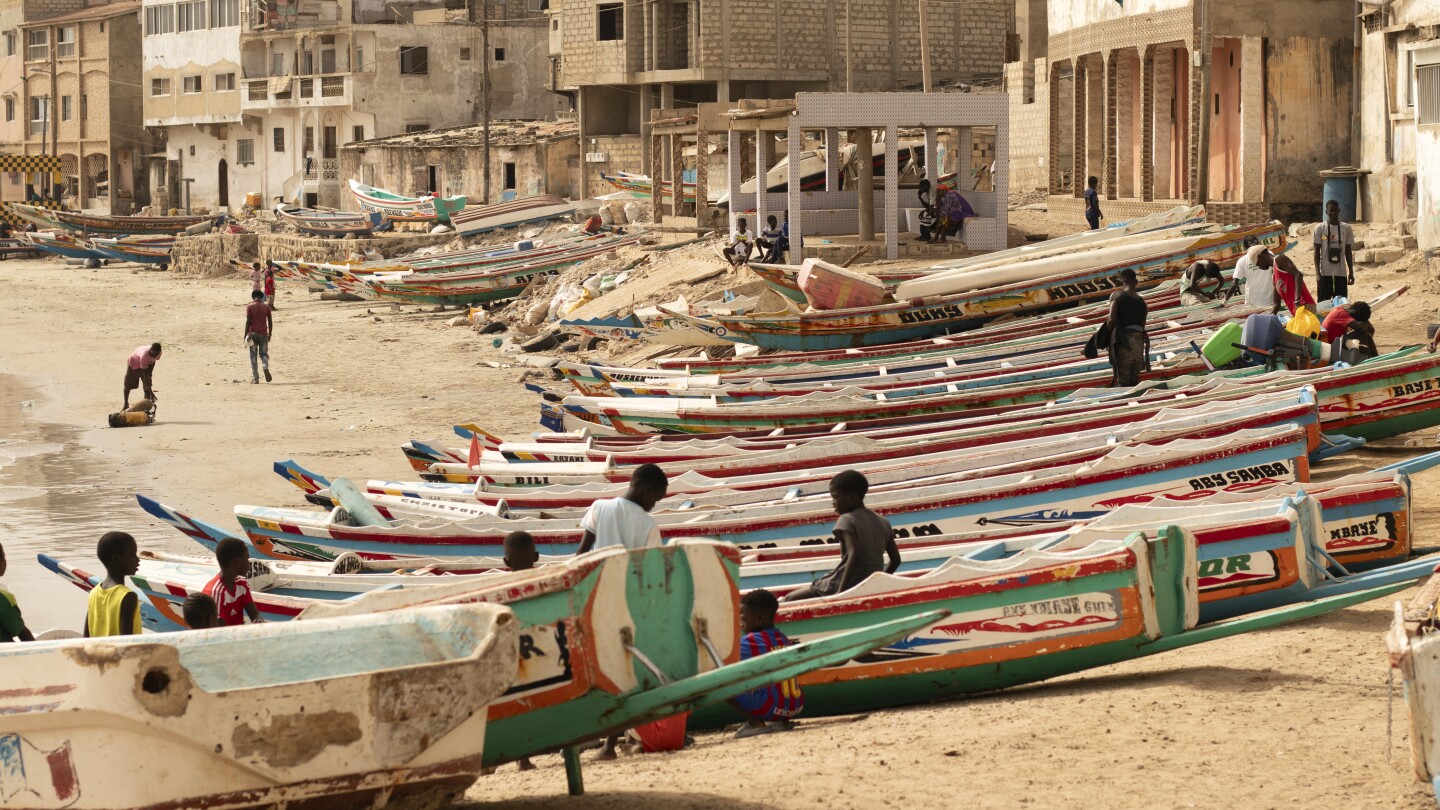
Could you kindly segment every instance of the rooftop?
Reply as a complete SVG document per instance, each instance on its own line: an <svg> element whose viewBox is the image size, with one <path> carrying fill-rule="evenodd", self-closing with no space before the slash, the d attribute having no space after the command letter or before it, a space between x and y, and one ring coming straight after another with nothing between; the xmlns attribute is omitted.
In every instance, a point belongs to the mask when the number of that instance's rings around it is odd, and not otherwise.
<svg viewBox="0 0 1440 810"><path fill-rule="evenodd" d="M484 142L482 125L468 125L397 135L350 143L341 148L392 147L465 147L482 146ZM555 141L579 137L578 123L571 121L549 122L545 121L503 120L491 122L491 145L520 145Z"/></svg>

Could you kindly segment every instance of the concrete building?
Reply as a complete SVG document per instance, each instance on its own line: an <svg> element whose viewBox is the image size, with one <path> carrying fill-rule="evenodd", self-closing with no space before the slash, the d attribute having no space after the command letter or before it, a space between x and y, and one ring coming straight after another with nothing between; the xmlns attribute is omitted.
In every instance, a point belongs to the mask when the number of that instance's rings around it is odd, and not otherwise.
<svg viewBox="0 0 1440 810"><path fill-rule="evenodd" d="M366 140L344 145L339 151L339 175L404 195L419 189L432 189L443 196L468 195L476 204L483 184L484 144L481 126L467 126ZM496 201L541 194L575 197L579 182L578 126L573 122L504 121L491 125L490 167L492 195ZM345 208L352 211L358 207L351 195L345 195Z"/></svg>
<svg viewBox="0 0 1440 810"><path fill-rule="evenodd" d="M243 77L240 108L259 135L253 148L263 178L258 189L268 198L282 198L338 208L347 192L339 168L339 147L353 142L404 133L472 124L483 118L482 31L475 18L483 4L471 3L457 8L412 0L298 0L273 6L251 5L240 43ZM547 36L536 0L489 0L492 118L544 118L556 109L552 95L546 90Z"/></svg>
<svg viewBox="0 0 1440 810"><path fill-rule="evenodd" d="M26 0L14 47L22 52L15 111L25 125L21 153L31 155L52 154L60 156L64 200L71 206L88 212L127 214L148 203L148 190L143 178L144 156L150 152L150 139L142 125L140 85L142 75L140 0L85 7L83 0Z"/></svg>
<svg viewBox="0 0 1440 810"><path fill-rule="evenodd" d="M598 172L644 172L649 163L651 109L678 109L706 102L792 97L800 91L885 91L918 88L923 80L918 4L875 0L717 0L671 0L641 3L551 0L551 86L574 97L586 165L584 193L599 193ZM1013 12L1013 0L974 0L958 6L933 4L927 15L929 59L935 85L1000 79Z"/></svg>
<svg viewBox="0 0 1440 810"><path fill-rule="evenodd" d="M1043 97L1048 107L1048 185L1051 217L1067 224L1083 225L1081 196L1087 176L1099 177L1104 215L1115 221L1187 202L1205 202L1212 219L1224 222L1318 218L1322 183L1318 171L1351 162L1353 3L1349 0L1285 0L1260 4L1249 0L1131 0L1122 6L1111 0L1074 0L1048 4L1045 61L1033 61L1032 104ZM1025 166L1039 155L1021 155L1012 143L1012 159ZM1024 65L1013 70L1024 87Z"/></svg>
<svg viewBox="0 0 1440 810"><path fill-rule="evenodd" d="M0 34L3 38L3 45L0 49L0 104L3 108L0 118L0 149L9 154L21 153L25 138L25 119L23 115L24 104L21 89L23 70L23 53L20 46L21 34L19 28L24 18L23 0L3 0L0 4ZM15 173L0 173L0 199L9 200L24 199L24 178Z"/></svg>
<svg viewBox="0 0 1440 810"><path fill-rule="evenodd" d="M1367 6L1363 22L1360 69L1360 155L1357 165L1371 173L1362 181L1361 208L1365 219L1384 221L1416 220L1416 235L1420 248L1429 251L1440 249L1440 7L1417 0L1396 0L1383 6Z"/></svg>
<svg viewBox="0 0 1440 810"><path fill-rule="evenodd" d="M163 149L151 158L149 176L152 198L158 207L224 210L238 203L246 190L261 190L262 174L255 154L260 130L243 122L240 98L240 24L241 0L208 0L204 2L165 0L144 0L143 17L144 78L143 83L145 125L160 134Z"/></svg>

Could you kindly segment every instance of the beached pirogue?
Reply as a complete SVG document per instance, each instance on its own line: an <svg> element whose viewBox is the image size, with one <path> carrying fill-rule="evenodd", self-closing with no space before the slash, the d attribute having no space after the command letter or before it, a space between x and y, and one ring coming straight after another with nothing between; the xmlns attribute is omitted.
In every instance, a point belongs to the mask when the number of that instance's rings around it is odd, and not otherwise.
<svg viewBox="0 0 1440 810"><path fill-rule="evenodd" d="M741 662L739 656L737 570L740 556L735 548L707 542L680 542L661 548L630 552L614 547L555 566L464 583L461 599L444 580L429 588L369 594L360 614L406 607L406 612L379 614L403 623L421 605L504 603L518 620L520 657L510 659L512 681L502 694L490 693L483 758L486 763L498 763L562 747L670 715L823 666L836 665L902 637L946 616L944 611L919 611L898 621ZM354 601L312 605L302 619L343 615ZM310 620L283 626L308 628Z"/></svg>

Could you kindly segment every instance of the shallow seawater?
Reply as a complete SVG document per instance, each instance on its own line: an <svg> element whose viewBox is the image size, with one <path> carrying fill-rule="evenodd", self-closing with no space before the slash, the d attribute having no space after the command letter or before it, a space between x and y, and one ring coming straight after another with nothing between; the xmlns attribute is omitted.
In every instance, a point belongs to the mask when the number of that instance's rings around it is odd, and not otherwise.
<svg viewBox="0 0 1440 810"><path fill-rule="evenodd" d="M123 529L135 536L141 548L160 548L173 546L170 530L141 513L134 497L136 482L126 481L116 468L85 448L75 428L36 421L32 416L38 394L10 375L0 374L0 538L9 564L3 583L15 594L29 628L36 633L54 627L83 630L86 596L82 591L40 565L35 554L46 553L95 573L104 573L94 554L96 541L106 530Z"/></svg>

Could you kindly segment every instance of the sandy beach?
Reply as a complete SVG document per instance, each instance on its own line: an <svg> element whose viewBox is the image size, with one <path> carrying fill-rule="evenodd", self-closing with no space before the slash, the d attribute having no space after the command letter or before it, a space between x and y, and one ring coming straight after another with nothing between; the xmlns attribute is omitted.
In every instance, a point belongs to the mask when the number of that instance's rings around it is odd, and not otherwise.
<svg viewBox="0 0 1440 810"><path fill-rule="evenodd" d="M84 595L36 566L34 553L52 550L93 565L93 542L104 529L130 530L147 547L194 552L184 538L141 513L131 495L140 490L229 527L234 503L300 504L298 491L271 472L272 461L291 457L321 472L360 477L410 477L397 446L407 439L450 437L450 425L471 420L510 437L537 431L538 398L516 384L524 368L490 368L489 338L443 324L450 314L395 312L387 305L322 303L295 284L282 285L271 352L274 383L253 385L240 330L250 282L236 278L200 280L122 266L87 270L46 261L0 262L0 359L0 536L11 562L8 578L33 629L80 625ZM734 741L723 735L701 735L692 750L586 764L587 797L564 802L572 807L1018 807L1425 807L1435 799L1410 773L1405 706L1388 687L1384 641L1393 600L1382 600L1317 620L1195 647L981 698L803 723L799 731ZM507 765L472 788L467 806L552 807L565 797L560 757L550 755L528 774ZM160 421L146 428L108 429L104 417L120 407L124 359L137 346L158 340L166 347L155 374ZM1436 301L1420 273L1385 272L1356 285L1364 295L1410 282L1413 292L1385 314L1380 343L1387 346L1422 341ZM1418 544L1434 547L1440 472L1416 478L1415 498ZM1375 449L1317 471L1325 476L1398 460L1404 449ZM1416 454L1436 444L1435 431L1407 438Z"/></svg>

